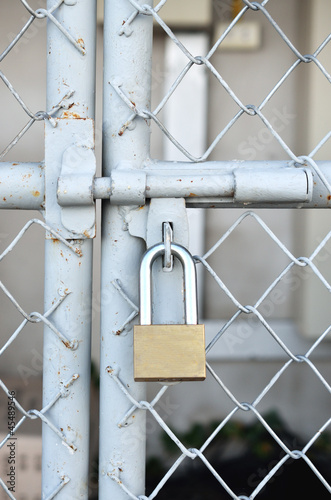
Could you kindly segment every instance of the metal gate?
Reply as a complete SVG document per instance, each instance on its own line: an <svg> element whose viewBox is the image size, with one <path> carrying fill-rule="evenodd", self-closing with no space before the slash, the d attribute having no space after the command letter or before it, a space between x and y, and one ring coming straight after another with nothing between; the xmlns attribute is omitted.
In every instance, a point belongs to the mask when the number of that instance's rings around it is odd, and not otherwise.
<svg viewBox="0 0 331 500"><path fill-rule="evenodd" d="M34 112L0 65L0 77L8 95L14 98L27 116L27 122L1 153L0 208L40 211L43 216L30 219L0 254L1 265L35 226L45 233L45 281L43 310L29 312L8 283L1 280L2 299L17 311L20 320L13 332L3 332L5 339L0 351L1 359L10 355L15 364L15 346L28 327L43 324L43 355L37 360L43 369L43 400L41 409L25 408L16 395L15 388L0 382L5 397L7 432L0 445L8 458L6 475L0 478L1 487L9 498L18 499L16 465L19 452L19 431L31 420L42 422L42 499L88 498L91 352L92 288L93 237L101 231L101 264L100 389L99 498L150 500L158 496L176 471L182 468L191 460L202 463L217 481L220 495L240 500L258 498L266 485L271 484L287 461L304 461L328 494L331 486L310 455L310 449L326 432L331 420L328 416L302 445L292 447L263 416L260 406L284 374L294 366L305 365L329 398L331 390L329 383L314 361L315 350L326 345L330 326L319 333L305 352L295 352L280 332L270 324L266 303L275 307L284 303L277 291L285 281L294 287L293 270L308 269L329 293L331 288L327 277L319 266L331 235L329 231L319 239L307 256L297 257L252 208L328 208L331 195L331 162L314 160L330 137L330 131L319 138L312 151L303 155L293 149L268 113L268 105L296 72L309 65L329 84L331 77L320 56L327 50L331 35L326 36L308 56L300 51L272 14L273 1L214 2L214 9L231 9L231 17L204 54L193 55L164 19L162 10L172 1L105 0L102 149L102 175L96 173L95 140L101 141L101 132L94 130L96 27L96 0L48 0L47 4L20 0L22 11L29 16L0 55L1 65L15 56L15 49L27 39L33 28L44 29L43 24L47 19L47 93L44 111ZM252 400L243 403L207 359L208 376L216 382L219 392L233 407L198 447L184 444L157 407L174 388L170 385L158 386L148 401L145 383L133 381L132 328L138 317L138 270L144 250L157 243L189 245L189 226L186 208L245 208L250 210L240 214L211 248L195 260L215 282L221 299L230 301L233 312L213 333L206 347L207 354L232 335L231 327L245 318L247 328L241 337L232 340L249 342L253 331L259 328L286 357ZM293 64L279 70L277 81L253 104L245 104L235 86L213 62L213 56L248 15L261 17L292 54ZM199 157L187 150L163 123L162 112L188 74L196 68L215 78L224 95L233 105L234 113ZM244 305L207 260L249 221L253 221L286 257L287 263L252 304ZM250 483L244 494L226 480L221 470L217 470L205 451L239 414L246 412L261 425L279 449L278 459ZM241 120L258 120L270 140L280 145L279 157L271 161L209 159ZM155 323L184 322L182 272L175 262L170 272L158 261L154 267L153 311ZM186 58L181 70L155 107L151 106L153 27L163 33ZM176 458L155 487L145 496L146 414L162 428L176 447ZM41 162L4 161L6 156L39 120L45 123L45 159ZM186 157L187 161L166 161L150 158L150 136L151 122ZM96 225L96 200L102 199L102 228ZM171 267L170 254L163 265Z"/></svg>

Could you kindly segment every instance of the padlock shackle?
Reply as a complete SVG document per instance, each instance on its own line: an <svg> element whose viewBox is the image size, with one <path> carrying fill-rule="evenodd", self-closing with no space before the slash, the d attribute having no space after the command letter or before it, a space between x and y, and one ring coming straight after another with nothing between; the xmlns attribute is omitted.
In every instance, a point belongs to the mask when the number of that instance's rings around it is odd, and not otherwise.
<svg viewBox="0 0 331 500"><path fill-rule="evenodd" d="M152 282L151 278L152 274L152 266L154 261L165 253L165 243L159 243L147 250L142 258L140 270L140 325L150 325L152 322ZM195 263L189 251L181 245L171 243L171 253L181 261L183 267L184 281L185 305L186 324L197 324L197 295L196 274ZM143 301L141 297L148 297L149 299Z"/></svg>

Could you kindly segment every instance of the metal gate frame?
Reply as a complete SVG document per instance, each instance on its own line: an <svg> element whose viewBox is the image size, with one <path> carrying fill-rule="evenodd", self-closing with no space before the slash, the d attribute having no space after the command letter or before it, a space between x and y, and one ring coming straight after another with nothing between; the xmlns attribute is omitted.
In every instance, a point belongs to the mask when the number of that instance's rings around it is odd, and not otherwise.
<svg viewBox="0 0 331 500"><path fill-rule="evenodd" d="M188 227L186 207L242 207L303 208L326 208L331 191L331 162L315 162L312 157L297 157L287 146L263 114L263 108L272 93L258 107L244 105L209 62L213 52L247 9L259 10L267 16L266 3L244 1L245 6L207 56L193 57L158 15L166 0L161 0L154 8L152 0L105 0L103 156L103 176L97 179L94 152L94 105L95 81L96 3L90 0L47 0L47 9L32 10L25 0L21 0L34 18L48 18L47 67L47 111L41 115L31 113L4 75L0 76L33 121L45 119L45 163L1 163L1 173L7 181L0 185L0 208L44 210L45 223L33 219L29 224L41 224L46 232L45 252L45 311L42 315L22 313L27 321L42 321L44 326L43 409L28 413L15 401L24 418L39 418L43 421L42 499L88 498L89 405L92 277L92 240L95 235L95 199L102 199L102 244L100 409L99 499L143 499L145 476L146 410L159 418L154 406L167 388L163 388L152 402L146 402L146 384L133 382L132 357L132 322L138 315L138 269L144 249L163 240L163 223L172 223L174 242L188 246ZM158 114L182 79L194 64L207 66L238 105L239 111L233 121L219 135L201 158L195 158L171 137L158 118ZM243 113L258 115L289 156L289 160L274 162L208 162L207 158L215 145ZM157 22L188 58L188 64L157 108L151 112L151 65L153 21ZM174 268L170 279L177 284L178 293L169 292L169 273L163 273L161 263L154 269L159 286L154 295L155 321L183 322L183 299L180 270ZM190 161L177 163L150 160L150 120L155 122ZM314 62L328 78L329 76L316 59L324 44L312 55L302 56L269 17L270 22L298 58L291 71L300 63ZM17 185L17 177L28 178L27 182ZM1 484L10 498L14 498L1 479ZM181 450L181 443L172 435Z"/></svg>

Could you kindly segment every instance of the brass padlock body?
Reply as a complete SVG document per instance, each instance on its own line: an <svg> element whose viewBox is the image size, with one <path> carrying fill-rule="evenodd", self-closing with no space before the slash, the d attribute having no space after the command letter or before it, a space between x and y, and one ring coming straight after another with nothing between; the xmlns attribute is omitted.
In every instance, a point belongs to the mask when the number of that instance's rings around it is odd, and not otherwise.
<svg viewBox="0 0 331 500"><path fill-rule="evenodd" d="M161 381L166 382L191 380L196 381L206 379L205 340L204 325L197 325L197 303L196 274L194 261L190 253L185 248L175 244L171 244L171 253L181 261L183 267L185 298L185 314L186 324L152 325L151 280L152 265L156 258L165 253L165 246L163 242L147 250L142 259L140 270L140 315L141 325L134 325L134 381Z"/></svg>
<svg viewBox="0 0 331 500"><path fill-rule="evenodd" d="M205 336L204 325L189 325L185 324L159 325L134 325L134 377L135 381L201 381L206 378L205 345Z"/></svg>

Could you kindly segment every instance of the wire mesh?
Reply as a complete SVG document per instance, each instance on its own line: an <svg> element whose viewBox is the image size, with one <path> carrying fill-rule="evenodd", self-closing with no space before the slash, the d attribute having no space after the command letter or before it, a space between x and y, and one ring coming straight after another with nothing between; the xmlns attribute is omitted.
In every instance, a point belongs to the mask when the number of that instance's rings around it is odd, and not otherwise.
<svg viewBox="0 0 331 500"><path fill-rule="evenodd" d="M70 393L70 388L80 376L75 372L66 380L60 383L58 388L54 387L54 393L50 398L49 403L41 409L24 408L16 396L16 387L8 387L4 381L0 378L0 386L8 400L7 433L0 443L0 448L11 454L8 458L6 477L0 478L0 483L9 498L16 499L17 484L15 475L18 451L16 449L17 432L21 427L24 431L24 422L38 420L43 422L57 435L59 439L68 449L68 454L77 448L65 434L62 429L58 428L48 417L47 413L57 402L61 398L66 398ZM37 311L27 312L20 304L2 280L0 287L2 292L19 314L22 320L15 330L7 339L0 349L0 358L6 356L8 350L18 338L26 334L27 325L45 324L49 329L66 348L74 352L78 347L77 343L69 339L55 327L50 317L65 301L70 292L68 289L59 291L59 295L49 310L41 313ZM24 238L31 227L35 225L42 228L50 233L54 239L59 240L65 246L69 248L80 258L81 251L59 235L52 229L39 219L32 219L26 223L13 240L0 255L0 262L6 262L6 258L15 248L17 244L24 243ZM51 494L50 498L54 498L64 485L69 481L69 477L63 477L59 484L58 489ZM22 375L27 374L22 371Z"/></svg>
<svg viewBox="0 0 331 500"><path fill-rule="evenodd" d="M43 370L48 372L42 350L43 342L39 337L41 328L53 336L56 345L77 358L78 342L55 325L55 315L68 305L68 298L72 291L60 282L51 305L47 310L43 310L37 288L43 289L43 271L33 269L35 276L20 272L24 266L34 268L35 259L26 260L31 247L35 255L43 256L43 240L33 232L39 230L54 242L59 243L60 254L63 258L66 250L82 264L83 256L78 243L64 239L58 232L38 218L31 218L16 232L8 223L8 233L1 233L1 245L6 245L0 256L2 275L0 286L2 304L9 304L8 313L2 305L2 330L0 350L0 388L2 413L0 447L1 458L0 497L19 500L26 498L41 498L41 468L30 465L31 477L23 470L28 446L28 456L32 460L32 452L41 446L41 423L58 441L59 446L65 448L69 459L71 455L83 447L75 442L76 438L67 421L65 428L52 414L66 398L72 399L82 374L71 366L68 372L55 383L52 390L43 394L40 385ZM34 124L47 121L53 127L58 126L55 120L61 111L68 110L73 104L71 98L75 92L68 88L48 110L37 111L33 109L37 92L39 101L45 97L46 72L42 74L43 65L35 52L35 44L38 40L46 58L46 22L54 26L64 41L72 45L78 54L85 55L86 51L83 42L70 32L70 28L58 20L65 9L69 9L77 2L70 0L55 0L51 3L44 0L22 0L1 5L3 23L8 22L8 30L3 30L1 43L3 49L0 55L0 70L2 102L11 101L2 117L4 121L2 143L0 149L0 159L4 158L26 135L33 139L37 137L30 131ZM42 495L49 500L55 498L74 477L68 469L64 472L58 471L54 472L54 482L46 485L47 494ZM34 153L44 151L42 138L32 141ZM18 221L26 219L26 214L11 219L13 226L20 225ZM21 247L25 247L24 264L19 260ZM13 278L10 273L17 258L16 274ZM13 129L15 138L5 142ZM19 75L18 84L14 83L17 69ZM11 243L7 244L10 235L16 234ZM31 302L36 309L29 310L27 304ZM28 147L25 151L23 159L27 161ZM85 428L83 437L88 436L88 428ZM33 300L22 300L30 294ZM14 101L19 105L15 108L10 106ZM27 396L34 388L33 398ZM22 492L28 483L31 488ZM28 60L28 71L23 70ZM25 119L24 128L18 128ZM86 370L88 380L90 366ZM7 283L7 279L12 279L13 283ZM12 163L13 170L18 163ZM21 355L26 350L26 357ZM35 458L41 459L37 453Z"/></svg>
<svg viewBox="0 0 331 500"><path fill-rule="evenodd" d="M294 352L283 338L282 332L273 328L267 315L263 313L263 304L278 287L288 279L294 269L308 268L326 290L331 292L329 280L319 269L319 255L330 239L331 232L327 233L309 256L296 257L259 216L252 212L247 212L240 216L208 252L194 258L216 282L220 295L220 302L225 296L232 304L236 312L228 319L206 347L206 352L211 353L219 341L228 335L232 325L243 317L253 318L262 327L264 332L282 351L287 359L274 373L257 396L249 402L241 401L232 391L220 374L207 362L208 373L218 385L220 392L231 401L233 409L219 421L215 430L209 435L200 448L191 448L183 443L156 409L157 405L172 387L164 386L151 401L139 401L134 398L126 384L121 378L120 367L108 366L107 371L117 388L127 399L130 408L117 423L124 435L135 412L146 412L167 435L177 448L177 458L150 494L132 492L123 480L120 466L114 466L107 474L128 497L137 500L151 500L157 497L177 470L190 460L200 461L217 481L219 485L218 494L225 493L227 498L245 500L258 498L265 487L272 483L282 467L291 460L304 462L325 488L326 493L331 493L329 479L319 470L310 454L311 447L325 434L331 421L328 417L316 428L304 445L292 448L263 417L260 407L267 395L272 394L275 386L292 367L307 366L312 378L317 378L321 392L326 389L328 399L331 391L330 385L313 360L315 351L325 344L330 333L331 326L320 332L318 337L305 352ZM309 154L299 155L267 116L265 109L276 93L302 65L313 65L330 84L330 74L321 61L320 56L329 44L331 35L326 37L311 54L302 54L291 41L290 37L275 20L269 10L273 0L258 2L244 1L232 3L234 17L228 22L228 26L206 54L198 55L192 54L182 43L179 36L162 18L162 9L168 0L159 1L152 7L134 0L128 0L132 7L132 12L119 28L120 35L129 37L134 29L135 19L140 15L153 17L155 23L178 48L186 58L186 63L169 89L165 91L161 100L153 110L141 107L130 99L130 90L125 84L114 81L109 82L112 88L127 106L128 111L118 132L120 136L129 132L135 121L140 118L154 122L168 140L190 161L199 162L207 160L219 144L226 139L229 132L244 117L260 120L263 127L279 145L294 167L298 165L308 165L322 181L331 194L331 186L313 159L330 138L330 132L322 136ZM263 16L294 57L294 61L279 78L277 82L260 101L254 104L246 104L233 85L212 62L213 56L235 27L248 13ZM236 111L231 120L218 133L201 156L195 156L180 143L165 126L161 119L162 111L191 68L199 66L214 77L235 105ZM265 234L288 259L288 264L266 288L257 301L249 305L242 304L209 263L208 259L244 224L252 218L262 229ZM260 423L279 448L280 456L247 495L228 484L221 471L217 470L205 454L213 441L227 431L227 426L241 413L250 413L253 419ZM124 324L128 324L138 312L135 304ZM216 2L222 6L229 2ZM306 397L309 406L309 393ZM130 297L125 300L130 303Z"/></svg>
<svg viewBox="0 0 331 500"><path fill-rule="evenodd" d="M239 319L243 316L263 327L264 335L273 339L270 355L276 344L281 348L287 359L268 381L261 392L251 402L243 402L239 400L217 370L207 361L208 375L215 380L222 394L229 399L233 408L218 424L199 449L187 447L183 443L156 409L157 405L173 387L163 386L151 401L136 401L121 379L120 369L110 366L107 372L119 389L127 398L130 408L117 425L125 431L133 414L139 411L147 411L177 447L177 458L162 479L148 496L133 494L122 481L119 467L109 472L109 476L131 498L137 500L153 500L184 461L199 459L217 480L220 487L219 493L226 492L229 498L244 500L257 498L263 488L273 481L279 470L289 460L301 460L306 463L329 493L331 493L331 485L314 464L309 452L312 446L326 433L331 422L331 418L327 418L315 431L301 448L292 448L283 440L266 420L260 411L260 407L267 396L292 365L299 366L306 363L312 377L317 378L321 393L325 389L330 397L331 388L329 383L313 361L315 351L322 347L330 333L331 325L324 331L319 333L318 339L312 342L310 348L305 352L295 352L283 339L283 332L274 330L267 313L263 313L263 304L284 280L289 279L293 268L309 268L327 291L331 291L331 286L327 279L319 270L319 256L326 247L331 235L331 231L326 235L309 256L296 257L273 232L258 215L252 212L246 212L238 218L210 250L202 256L195 256L196 262L202 264L218 285L220 294L220 301L224 301L224 295L231 301L236 311L223 325L206 347L206 354L211 353L221 338L225 339ZM244 224L251 218L262 227L264 232L281 252L285 254L289 262L276 278L265 290L255 303L247 306L241 303L208 263L208 258L240 229L240 225ZM221 472L216 470L212 462L206 457L205 453L217 437L222 438L222 433L226 433L227 427L242 412L249 412L264 428L282 452L267 474L259 480L248 496L242 495L227 483ZM309 393L307 392L305 401L309 406ZM243 391L246 384L243 380ZM136 306L132 313L136 314ZM241 470L237 470L238 478ZM250 342L248 335L246 342Z"/></svg>
<svg viewBox="0 0 331 500"><path fill-rule="evenodd" d="M28 19L23 25L19 31L5 48L0 55L0 64L12 57L15 59L15 48L22 42L29 43L29 33L37 29L35 25L46 19L53 23L59 30L77 49L81 54L85 54L85 49L81 43L56 19L55 14L62 4L71 3L64 0L59 0L49 9L45 8L45 1L41 0L39 2L40 7L36 9L32 8L26 0L20 0L25 10L25 15L28 14ZM58 100L60 102L54 102L51 110L33 111L31 110L28 103L22 98L21 94L14 86L1 69L0 71L0 78L10 93L18 103L20 107L28 118L27 122L24 126L10 142L5 147L1 147L0 159L4 158L10 151L23 137L36 122L47 120L55 127L56 125L54 118L61 109L68 109L71 103L70 99L74 92L70 90Z"/></svg>
<svg viewBox="0 0 331 500"><path fill-rule="evenodd" d="M115 81L109 83L130 110L118 132L120 136L129 128L137 117L152 121L182 154L192 162L201 162L207 160L215 149L217 145L226 140L228 133L243 117L258 118L262 126L279 145L294 165L308 165L318 176L331 193L331 187L328 181L318 167L314 157L330 138L330 131L324 135L309 154L300 155L295 152L268 116L266 110L267 106L275 95L301 66L311 64L317 68L324 79L330 84L331 77L327 69L321 61L320 57L327 48L331 38L330 34L317 46L312 54L302 54L291 41L289 37L268 11L268 5L271 0L260 2L250 2L245 0L232 11L236 13L235 17L228 24L221 35L205 55L193 55L182 42L180 38L162 18L162 7L166 4L167 0L159 2L153 8L133 0L128 0L132 6L132 14L124 22L118 33L123 36L129 36L134 28L134 21L138 15L152 16L155 22L184 55L187 61L170 88L165 91L161 100L153 110L141 108L130 100L130 89L125 88L125 84L119 84ZM294 56L294 62L279 78L278 82L270 89L261 101L253 104L245 104L240 96L235 90L235 82L227 81L222 75L222 71L212 63L213 56L235 27L244 20L248 13L254 13L258 16L262 16L269 22L269 29L275 30L277 34ZM171 97L188 73L196 67L200 67L214 77L233 102L237 110L233 116L222 130L220 130L201 156L195 156L178 141L165 126L160 118L161 113ZM218 2L221 6L226 8L226 3ZM228 4L226 10L232 10Z"/></svg>
<svg viewBox="0 0 331 500"><path fill-rule="evenodd" d="M206 348L206 353L211 353L220 340L228 335L231 327L242 317L253 318L262 326L265 334L282 350L287 360L273 375L256 397L249 402L241 401L232 391L219 373L207 362L208 375L216 381L220 391L230 402L233 408L222 420L199 448L187 448L155 408L172 388L167 386L162 387L151 401L137 401L121 378L120 368L108 366L107 372L119 391L127 398L129 408L117 425L126 432L130 418L136 411L147 412L168 436L178 449L178 457L148 497L143 492L138 496L128 488L121 478L121 467L115 465L108 475L129 498L143 500L156 498L179 467L189 460L200 461L218 482L220 490L225 492L229 498L244 500L258 498L264 487L273 481L283 465L290 460L304 461L327 492L331 493L331 487L326 477L319 471L310 455L311 448L327 431L331 418L325 420L300 448L291 448L265 419L260 410L261 404L277 383L293 367L306 366L321 388L331 394L331 386L314 362L314 352L326 343L331 327L324 329L306 352L295 352L283 339L282 332L274 329L262 307L272 292L287 279L293 269L308 268L325 289L330 292L331 286L327 278L319 268L319 256L330 240L331 232L327 233L309 256L296 257L259 216L251 212L246 212L227 230L213 247L203 255L195 257L196 263L201 265L216 283L221 297L231 301L235 310L233 316L227 319ZM267 9L273 0L265 0L261 3L245 0L236 3L234 18L229 21L227 28L206 54L194 55L183 45L180 39L162 19L162 8L168 0L159 1L153 8L133 0L127 0L132 7L132 13L119 28L119 35L129 37L137 15L152 16L155 22L184 55L187 61L173 83L153 110L141 108L130 100L130 90L114 81L109 83L128 108L128 113L118 131L120 136L128 132L137 118L153 121L165 136L193 163L207 160L218 145L224 141L232 128L245 117L258 120L292 161L294 167L298 165L308 165L322 181L331 194L331 186L313 159L330 138L331 132L324 134L308 155L298 155L269 119L265 109L273 97L299 67L309 64L317 69L325 80L330 83L331 76L319 57L330 43L331 34L317 46L312 54L301 54ZM213 56L234 28L249 13L263 16L294 56L294 61L260 102L253 104L246 104L230 82L223 77L221 72L212 62ZM161 122L160 114L184 78L193 67L201 67L214 77L237 108L231 120L221 129L201 156L195 156L182 145ZM241 302L207 261L247 220L252 220L261 227L264 233L288 259L288 264L264 290L263 294L253 303L248 305ZM240 413L248 413L261 424L282 452L280 458L248 495L243 495L228 483L206 455L207 449L213 442ZM56 387L48 405L38 410L24 408L14 396L13 390L0 380L1 389L21 415L0 444L0 448L7 446L14 434L26 421L39 419L48 425L70 452L75 446L62 431L48 420L47 411L56 404L59 399L67 396L79 374L73 373L60 386ZM51 314L66 301L67 293L60 295L50 310L43 312L26 312L4 283L0 282L2 292L22 317L22 321L0 349L0 356L5 355L7 350L24 331L27 324L43 323L67 347L74 351L77 346L60 332L51 322ZM47 111L33 111L1 70L0 77L10 93L16 100L28 118L26 125L2 151L0 157L4 157L28 131L36 121L48 120L55 127L54 118L59 111L70 107L71 90ZM0 56L0 63L12 55L14 48L35 24L46 18L57 26L63 35L83 54L85 49L70 31L59 24L53 14L63 4L70 4L70 0L58 0L50 11L44 8L34 9L24 0L20 0L30 17ZM37 224L81 257L75 247L38 219L33 219L26 224L14 240L0 256L1 262L19 241L23 240L31 225ZM119 336L139 313L138 308L126 293L120 281L115 279L111 284L133 310L116 331ZM55 498L69 480L68 476L63 476L57 488L47 499ZM9 489L5 478L0 478L0 484L10 499L17 498Z"/></svg>

